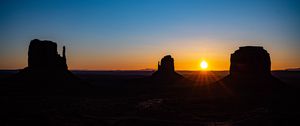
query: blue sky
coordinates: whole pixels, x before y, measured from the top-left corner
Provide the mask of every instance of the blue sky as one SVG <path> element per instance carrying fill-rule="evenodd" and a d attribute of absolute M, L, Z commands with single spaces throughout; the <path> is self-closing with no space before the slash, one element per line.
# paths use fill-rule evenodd
<path fill-rule="evenodd" d="M 300 45 L 300 19 L 299 15 L 300 11 L 300 2 L 295 0 L 251 0 L 247 1 L 235 0 L 109 0 L 83 0 L 85 1 L 73 0 L 2 0 L 0 6 L 0 57 L 3 61 L 0 65 L 1 69 L 12 69 L 25 67 L 27 63 L 27 48 L 29 41 L 35 38 L 42 39 L 46 39 L 58 42 L 59 47 L 66 44 L 68 51 L 69 66 L 73 69 L 134 69 L 155 68 L 156 63 L 163 55 L 171 54 L 178 59 L 178 69 L 192 69 L 196 68 L 191 64 L 196 64 L 197 60 L 203 58 L 211 60 L 211 64 L 216 64 L 213 69 L 219 70 L 228 68 L 229 55 L 240 46 L 249 45 L 255 45 L 264 46 L 271 54 L 273 61 L 273 69 L 282 69 L 292 67 L 299 67 L 300 61 L 299 53 Z M 226 62 L 224 66 L 219 65 L 215 62 Z"/>

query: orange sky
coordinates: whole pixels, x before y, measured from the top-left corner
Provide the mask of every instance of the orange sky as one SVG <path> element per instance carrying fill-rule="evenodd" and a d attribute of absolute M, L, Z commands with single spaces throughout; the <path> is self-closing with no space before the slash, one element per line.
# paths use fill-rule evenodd
<path fill-rule="evenodd" d="M 229 70 L 230 62 L 230 54 L 239 48 L 239 46 L 252 45 L 262 45 L 270 54 L 272 62 L 272 70 L 277 70 L 289 68 L 298 67 L 299 63 L 299 59 L 296 57 L 289 57 L 291 51 L 284 52 L 289 48 L 282 47 L 278 47 L 276 45 L 269 45 L 252 41 L 236 42 L 232 41 L 216 40 L 211 39 L 191 40 L 183 39 L 185 40 L 173 40 L 162 42 L 165 43 L 159 46 L 154 45 L 134 46 L 125 49 L 121 47 L 117 50 L 122 53 L 117 53 L 113 50 L 107 50 L 89 49 L 82 48 L 78 52 L 76 45 L 67 44 L 67 60 L 69 69 L 84 70 L 131 70 L 152 69 L 156 69 L 158 61 L 165 55 L 171 54 L 175 60 L 175 66 L 176 70 L 200 70 L 199 64 L 203 60 L 207 61 L 209 66 L 207 70 Z M 21 53 L 12 53 L 12 55 L 3 55 L 5 60 L 0 63 L 0 69 L 20 69 L 27 66 L 27 47 L 25 47 Z M 64 43 L 59 43 L 58 46 L 61 47 Z M 57 52 L 61 53 L 60 47 Z M 27 41 L 24 45 L 28 44 Z"/>

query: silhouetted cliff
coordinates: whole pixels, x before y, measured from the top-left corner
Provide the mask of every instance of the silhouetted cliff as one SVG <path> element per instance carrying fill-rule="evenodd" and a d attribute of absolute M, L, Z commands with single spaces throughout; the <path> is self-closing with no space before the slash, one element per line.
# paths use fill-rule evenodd
<path fill-rule="evenodd" d="M 8 79 L 5 83 L 0 85 L 1 96 L 5 96 L 0 100 L 5 103 L 0 111 L 2 116 L 3 114 L 8 120 L 15 120 L 7 122 L 18 122 L 12 125 L 17 125 L 26 123 L 36 125 L 52 125 L 50 120 L 53 116 L 53 112 L 58 113 L 70 114 L 70 112 L 74 114 L 80 111 L 78 107 L 69 107 L 80 102 L 81 98 L 93 94 L 94 91 L 89 84 L 76 77 L 68 70 L 66 62 L 65 47 L 63 49 L 63 56 L 60 56 L 57 52 L 57 44 L 51 41 L 42 41 L 35 39 L 30 42 L 28 53 L 28 67 L 21 70 L 15 75 Z M 20 119 L 26 121 L 19 121 Z M 70 108 L 73 109 L 66 110 Z"/>
<path fill-rule="evenodd" d="M 244 46 L 246 47 L 241 47 L 231 55 L 230 62 L 231 60 L 230 69 L 230 74 L 222 79 L 215 83 L 216 88 L 216 92 L 221 93 L 222 91 L 222 96 L 234 97 L 236 98 L 238 97 L 248 101 L 260 101 L 261 104 L 268 101 L 272 101 L 273 98 L 281 97 L 284 92 L 286 85 L 278 79 L 271 74 L 271 63 L 269 53 L 261 47 L 251 46 Z"/>
<path fill-rule="evenodd" d="M 252 75 L 256 76 L 267 75 L 271 75 L 271 63 L 269 53 L 261 47 L 255 46 L 244 46 L 246 47 L 241 47 L 231 55 L 230 62 L 231 62 L 230 67 L 230 75 L 237 76 L 252 76 Z"/>
<path fill-rule="evenodd" d="M 65 53 L 65 47 L 63 47 L 63 56 L 60 56 L 57 51 L 57 44 L 51 41 L 46 41 L 48 40 L 43 41 L 37 40 L 39 39 L 35 39 L 30 42 L 28 54 L 28 67 L 31 69 L 58 69 L 67 70 L 66 58 Z"/>
<path fill-rule="evenodd" d="M 170 56 L 172 55 L 168 55 L 164 56 L 161 60 L 161 62 L 158 62 L 158 67 L 157 71 L 152 74 L 152 77 L 160 79 L 173 79 L 184 78 L 181 75 L 176 72 L 175 73 L 174 63 L 174 59 Z"/>
<path fill-rule="evenodd" d="M 28 67 L 25 68 L 21 70 L 20 71 L 17 75 L 17 79 L 32 80 L 56 80 L 69 79 L 76 78 L 68 69 L 66 61 L 66 50 L 64 46 L 63 49 L 63 55 L 61 56 L 58 54 L 57 49 L 57 44 L 54 42 L 46 40 L 42 41 L 37 39 L 35 39 L 30 42 L 28 53 Z"/>
<path fill-rule="evenodd" d="M 169 55 L 166 56 L 161 59 L 161 65 L 158 61 L 158 71 L 162 73 L 168 74 L 173 73 L 175 72 L 174 67 L 174 59 Z"/>
<path fill-rule="evenodd" d="M 12 77 L 12 80 L 17 82 L 11 82 L 14 83 L 18 83 L 14 87 L 24 86 L 22 91 L 26 94 L 33 92 L 37 92 L 49 94 L 57 94 L 61 93 L 63 94 L 67 94 L 72 91 L 73 93 L 81 91 L 88 85 L 82 81 L 68 70 L 66 59 L 66 50 L 63 46 L 63 54 L 64 55 L 60 56 L 57 51 L 57 43 L 47 40 L 43 41 L 35 39 L 30 42 L 28 53 L 28 67 L 21 70 L 16 75 Z"/>

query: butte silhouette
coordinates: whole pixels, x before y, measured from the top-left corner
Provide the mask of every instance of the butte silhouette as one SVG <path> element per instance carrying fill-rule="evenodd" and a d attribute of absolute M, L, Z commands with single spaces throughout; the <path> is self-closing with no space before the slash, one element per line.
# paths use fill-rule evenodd
<path fill-rule="evenodd" d="M 63 56 L 60 56 L 57 51 L 57 44 L 51 41 L 45 40 L 46 41 L 41 41 L 37 39 L 35 39 L 30 42 L 28 53 L 28 67 L 25 68 L 18 73 L 18 77 L 24 79 L 31 79 L 35 80 L 40 79 L 61 79 L 70 77 L 72 78 L 76 77 L 72 75 L 72 74 L 68 69 L 66 61 L 65 47 L 63 47 Z"/>
<path fill-rule="evenodd" d="M 47 125 L 51 124 L 50 118 L 53 118 L 52 110 L 63 115 L 72 115 L 69 113 L 77 113 L 80 109 L 77 107 L 69 107 L 75 104 L 80 103 L 80 99 L 92 91 L 89 84 L 82 81 L 70 72 L 68 69 L 66 61 L 66 50 L 63 46 L 63 54 L 61 57 L 57 52 L 57 44 L 50 41 L 42 41 L 35 39 L 30 42 L 28 53 L 28 66 L 15 75 L 11 77 L 6 84 L 1 85 L 1 92 L 3 97 L 1 100 L 5 103 L 1 109 L 1 114 L 7 116 L 7 120 L 12 120 L 13 124 L 18 125 L 24 124 L 37 125 Z M 17 119 L 21 116 L 22 120 Z M 30 116 L 30 119 L 26 118 Z"/>
<path fill-rule="evenodd" d="M 278 98 L 283 93 L 286 86 L 285 84 L 271 74 L 271 62 L 269 53 L 262 47 L 256 46 L 245 46 L 241 47 L 232 54 L 230 60 L 230 74 L 222 79 L 213 84 L 217 87 L 216 93 L 222 92 L 222 95 L 236 98 L 251 101 L 251 100 L 256 101 L 263 103 L 268 102 L 272 102 L 273 98 Z"/>
<path fill-rule="evenodd" d="M 50 91 L 48 92 L 55 93 L 56 91 L 65 92 L 79 90 L 87 86 L 81 80 L 71 73 L 68 69 L 66 57 L 66 49 L 64 46 L 62 56 L 58 54 L 57 49 L 57 44 L 54 42 L 46 40 L 42 41 L 37 39 L 35 39 L 30 42 L 28 53 L 28 66 L 17 73 L 12 79 L 18 81 L 18 83 L 22 83 L 25 89 L 31 90 L 36 89 L 40 90 L 41 92 L 46 91 L 44 92 Z"/>
<path fill-rule="evenodd" d="M 181 79 L 184 77 L 176 72 L 175 73 L 174 63 L 174 59 L 170 56 L 172 55 L 167 55 L 163 57 L 159 63 L 158 61 L 158 67 L 157 71 L 154 72 L 151 77 L 155 79 L 162 80 L 170 80 Z"/>
<path fill-rule="evenodd" d="M 263 109 L 265 115 L 269 115 L 270 119 L 274 122 L 274 124 L 280 123 L 285 124 L 291 124 L 296 123 L 289 120 L 299 116 L 299 103 L 295 99 L 299 98 L 299 94 L 297 90 L 279 80 L 271 74 L 271 62 L 269 53 L 262 47 L 256 46 L 245 46 L 241 47 L 232 54 L 230 60 L 230 74 L 222 79 L 205 87 L 204 94 L 206 96 L 213 96 L 210 98 L 214 99 L 215 105 L 219 105 L 219 110 L 234 113 L 234 112 L 238 113 L 250 111 L 255 111 L 259 109 Z M 254 112 L 258 115 L 260 115 L 259 112 Z M 265 125 L 268 123 L 263 123 L 261 124 Z M 247 124 L 247 121 L 243 122 Z"/>

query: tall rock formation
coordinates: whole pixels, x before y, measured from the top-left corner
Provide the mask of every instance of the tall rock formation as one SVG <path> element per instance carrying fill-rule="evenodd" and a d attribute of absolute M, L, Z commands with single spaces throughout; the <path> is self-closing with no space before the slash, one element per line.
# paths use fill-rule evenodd
<path fill-rule="evenodd" d="M 286 122 L 289 122 L 287 118 L 294 118 L 294 116 L 299 114 L 299 103 L 297 99 L 299 98 L 299 91 L 288 85 L 284 83 L 277 78 L 271 74 L 271 62 L 269 53 L 262 47 L 252 46 L 244 46 L 246 47 L 241 47 L 232 54 L 230 60 L 230 74 L 216 82 L 208 85 L 202 85 L 200 92 L 202 97 L 208 98 L 210 102 L 214 104 L 215 109 L 219 112 L 221 111 L 225 113 L 235 113 L 238 115 L 242 115 L 249 112 L 257 117 L 264 115 L 260 120 L 264 120 L 266 115 L 271 115 L 272 121 L 275 121 L 271 123 L 271 121 L 267 121 L 267 123 L 263 121 L 258 121 L 258 125 L 280 124 L 278 120 L 284 122 L 284 117 Z M 268 110 L 261 113 L 256 111 L 260 109 Z M 243 125 L 245 124 L 241 123 L 239 124 Z M 286 123 L 280 123 L 284 125 Z"/>
<path fill-rule="evenodd" d="M 176 72 L 175 73 L 174 63 L 174 59 L 170 56 L 172 55 L 168 55 L 164 56 L 161 60 L 161 62 L 158 62 L 158 67 L 157 71 L 152 74 L 152 77 L 163 79 L 169 79 L 182 78 L 182 76 Z"/>
<path fill-rule="evenodd" d="M 260 76 L 264 75 L 268 76 L 271 75 L 271 65 L 270 56 L 268 52 L 262 47 L 256 46 L 243 46 L 245 47 L 241 47 L 231 55 L 230 62 L 231 62 L 230 67 L 230 75 L 237 76 Z"/>
<path fill-rule="evenodd" d="M 162 64 L 158 63 L 158 71 L 159 71 L 166 74 L 174 73 L 175 72 L 174 67 L 174 59 L 169 55 L 166 56 L 161 59 L 161 63 Z"/>
<path fill-rule="evenodd" d="M 231 61 L 230 68 L 230 74 L 222 79 L 216 82 L 216 94 L 220 94 L 222 96 L 228 96 L 232 95 L 236 97 L 241 97 L 246 100 L 258 100 L 265 101 L 270 100 L 275 97 L 279 97 L 277 95 L 281 93 L 285 86 L 282 82 L 271 74 L 271 65 L 270 56 L 268 52 L 262 47 L 252 46 L 244 46 L 246 47 L 241 47 L 232 54 L 230 60 Z"/>
<path fill-rule="evenodd" d="M 57 51 L 57 44 L 51 41 L 46 41 L 48 40 L 43 41 L 37 40 L 39 39 L 35 39 L 30 42 L 28 54 L 28 68 L 31 69 L 43 69 L 41 70 L 50 69 L 54 70 L 52 69 L 59 70 L 57 69 L 63 70 L 67 70 L 67 66 L 65 52 L 65 47 L 63 47 L 63 56 L 60 56 Z"/>
<path fill-rule="evenodd" d="M 62 52 L 62 56 L 58 54 L 57 49 L 57 44 L 54 42 L 46 40 L 42 41 L 42 40 L 35 39 L 30 42 L 28 50 L 28 66 L 20 71 L 12 77 L 13 83 L 16 83 L 15 87 L 22 86 L 23 92 L 19 91 L 19 93 L 26 95 L 28 94 L 37 95 L 43 94 L 44 95 L 65 95 L 86 93 L 89 88 L 89 84 L 86 83 L 76 76 L 70 71 L 68 69 L 66 61 L 66 49 L 64 46 Z"/>
<path fill-rule="evenodd" d="M 75 78 L 76 78 L 68 69 L 68 68 L 66 60 L 66 49 L 67 48 L 63 47 L 62 56 L 58 54 L 57 49 L 57 44 L 54 42 L 46 40 L 41 40 L 35 39 L 30 42 L 28 53 L 28 66 L 20 71 L 17 75 L 17 78 L 28 80 L 67 80 L 65 79 L 71 80 Z"/>
<path fill-rule="evenodd" d="M 13 120 L 17 118 L 24 118 L 24 121 L 34 125 L 45 125 L 46 123 L 35 122 L 41 117 L 43 117 L 42 122 L 52 123 L 52 121 L 46 121 L 51 119 L 52 111 L 53 110 L 58 113 L 67 113 L 71 112 L 76 113 L 80 111 L 77 107 L 72 107 L 72 109 L 68 110 L 69 107 L 64 106 L 71 106 L 75 104 L 80 102 L 82 98 L 95 92 L 91 86 L 87 83 L 81 80 L 69 71 L 67 67 L 66 58 L 66 51 L 64 46 L 63 49 L 63 54 L 61 57 L 57 52 L 57 44 L 54 42 L 45 40 L 45 41 L 35 39 L 30 42 L 28 50 L 28 66 L 9 78 L 6 84 L 0 85 L 0 92 L 6 96 L 8 96 L 3 98 L 7 100 L 5 105 L 5 111 L 0 111 L 6 115 L 13 115 L 9 117 Z M 30 117 L 30 120 L 25 118 Z"/>

